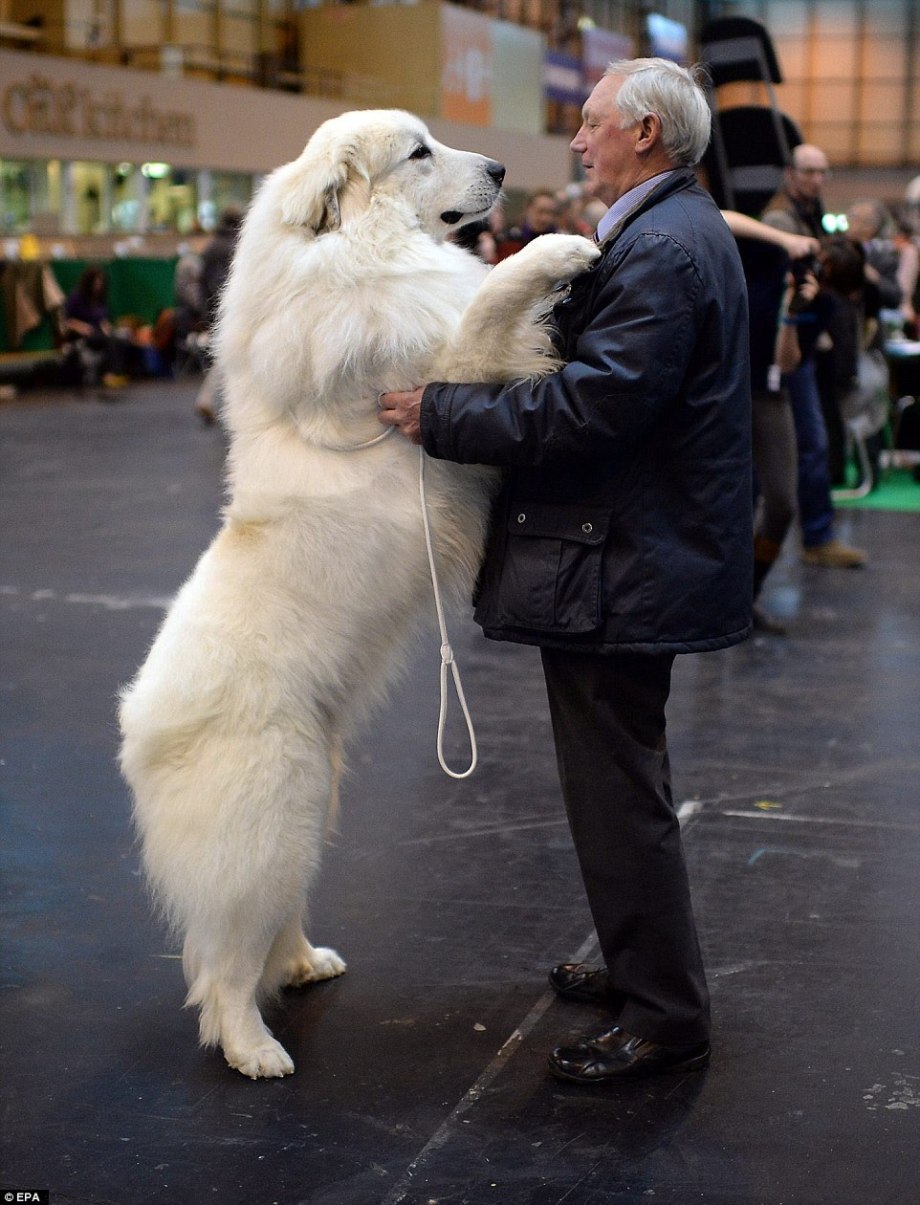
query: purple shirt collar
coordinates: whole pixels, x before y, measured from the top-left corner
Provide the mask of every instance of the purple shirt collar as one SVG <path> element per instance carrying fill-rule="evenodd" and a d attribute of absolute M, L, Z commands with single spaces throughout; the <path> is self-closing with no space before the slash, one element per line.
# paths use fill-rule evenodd
<path fill-rule="evenodd" d="M 614 202 L 601 219 L 597 228 L 597 241 L 601 243 L 606 240 L 619 224 L 633 209 L 637 208 L 656 187 L 672 174 L 675 168 L 660 173 L 637 185 Z"/>

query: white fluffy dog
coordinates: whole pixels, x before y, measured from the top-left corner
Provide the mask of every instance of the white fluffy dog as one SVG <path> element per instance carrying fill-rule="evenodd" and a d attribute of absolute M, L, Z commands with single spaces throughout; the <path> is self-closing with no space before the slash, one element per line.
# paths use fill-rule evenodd
<path fill-rule="evenodd" d="M 133 790 L 144 863 L 152 890 L 182 944 L 189 1005 L 199 1006 L 201 1043 L 221 1046 L 228 1063 L 250 1077 L 288 1075 L 294 1063 L 262 1021 L 258 1004 L 281 988 L 339 975 L 346 967 L 335 950 L 312 947 L 304 934 L 307 894 L 336 797 L 343 742 L 390 682 L 412 629 L 432 605 L 417 481 L 419 450 L 398 435 L 361 448 L 383 430 L 376 419 L 376 395 L 431 380 L 515 379 L 555 368 L 545 326 L 552 290 L 589 266 L 598 250 L 581 236 L 547 235 L 489 273 L 475 258 L 444 239 L 454 229 L 489 213 L 505 172 L 495 161 L 440 145 L 415 116 L 395 110 L 347 113 L 321 125 L 297 160 L 276 170 L 265 182 L 245 219 L 220 314 L 217 343 L 231 443 L 224 525 L 178 595 L 135 682 L 122 693 L 122 769 Z M 428 503 L 440 582 L 456 598 L 467 598 L 480 561 L 492 476 L 484 471 L 431 461 L 426 468 Z"/>

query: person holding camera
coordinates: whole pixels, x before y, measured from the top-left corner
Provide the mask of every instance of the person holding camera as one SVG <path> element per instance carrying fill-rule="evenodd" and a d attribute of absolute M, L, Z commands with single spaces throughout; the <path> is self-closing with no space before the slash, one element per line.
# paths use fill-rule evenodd
<path fill-rule="evenodd" d="M 818 387 L 816 357 L 818 338 L 827 329 L 834 301 L 824 291 L 818 291 L 810 305 L 786 321 L 797 326 L 800 360 L 796 368 L 782 377 L 791 401 L 797 441 L 798 501 L 803 561 L 811 566 L 853 568 L 866 564 L 866 551 L 849 546 L 835 536 L 828 435 Z M 829 170 L 828 159 L 820 148 L 802 143 L 793 149 L 791 165 L 786 169 L 784 190 L 776 205 L 764 212 L 763 223 L 790 233 L 820 238 L 824 237 L 822 187 Z M 799 260 L 797 270 L 802 281 L 809 272 L 817 279 L 819 271 L 816 259 L 809 264 Z"/>

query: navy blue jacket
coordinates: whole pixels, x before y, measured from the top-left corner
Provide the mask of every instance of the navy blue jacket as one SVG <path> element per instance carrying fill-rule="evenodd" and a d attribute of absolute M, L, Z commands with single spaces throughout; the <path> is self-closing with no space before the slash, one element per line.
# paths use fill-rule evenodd
<path fill-rule="evenodd" d="M 736 244 L 714 202 L 688 169 L 667 178 L 607 239 L 599 262 L 576 280 L 553 314 L 565 368 L 542 379 L 505 385 L 431 384 L 424 391 L 421 414 L 422 440 L 429 455 L 457 462 L 491 464 L 509 469 L 495 512 L 477 594 L 476 619 L 488 637 L 538 645 L 624 652 L 687 652 L 726 648 L 750 634 L 752 589 L 751 409 L 746 290 Z"/>

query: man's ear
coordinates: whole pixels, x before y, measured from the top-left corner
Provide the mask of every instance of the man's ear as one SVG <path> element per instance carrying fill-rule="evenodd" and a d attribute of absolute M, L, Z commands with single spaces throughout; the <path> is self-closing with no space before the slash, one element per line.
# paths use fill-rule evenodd
<path fill-rule="evenodd" d="M 638 153 L 648 153 L 659 146 L 661 141 L 661 121 L 657 114 L 651 113 L 645 115 L 637 127 L 636 149 Z"/>

